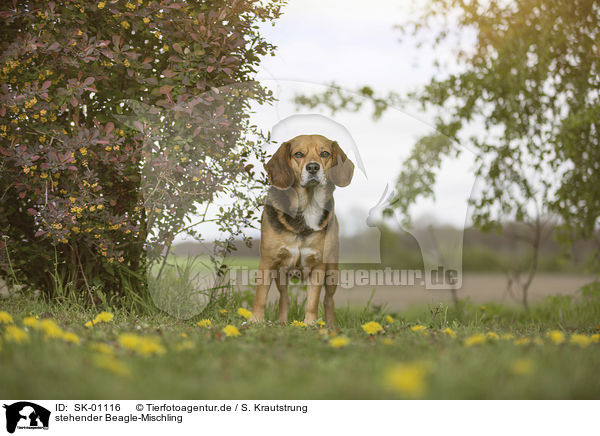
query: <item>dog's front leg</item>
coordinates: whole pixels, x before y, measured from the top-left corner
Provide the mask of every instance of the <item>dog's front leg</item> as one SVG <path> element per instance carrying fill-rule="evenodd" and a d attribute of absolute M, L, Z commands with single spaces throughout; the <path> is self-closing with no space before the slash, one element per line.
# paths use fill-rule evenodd
<path fill-rule="evenodd" d="M 259 274 L 257 278 L 257 284 L 252 313 L 251 322 L 260 322 L 264 321 L 264 315 L 267 297 L 272 280 L 272 273 L 268 268 L 259 268 Z"/>
<path fill-rule="evenodd" d="M 307 299 L 304 322 L 308 325 L 312 324 L 317 321 L 318 307 L 321 289 L 323 285 L 325 277 L 325 266 L 322 264 L 317 267 L 313 268 L 309 277 L 307 288 Z"/>
<path fill-rule="evenodd" d="M 327 267 L 325 282 L 325 288 L 324 307 L 326 323 L 329 328 L 335 328 L 335 322 L 334 301 L 333 297 L 336 291 L 337 285 L 339 281 L 339 272 L 336 264 L 332 265 L 330 263 Z"/>
<path fill-rule="evenodd" d="M 284 324 L 288 322 L 289 303 L 288 294 L 288 277 L 287 272 L 284 268 L 280 268 L 276 277 L 275 280 L 277 288 L 280 294 L 279 301 L 278 316 L 278 320 Z"/>
<path fill-rule="evenodd" d="M 283 323 L 287 323 L 288 321 L 289 302 L 288 295 L 288 285 L 286 281 L 287 277 L 277 277 L 276 282 L 277 287 L 280 294 L 279 302 L 278 315 L 278 320 Z"/>

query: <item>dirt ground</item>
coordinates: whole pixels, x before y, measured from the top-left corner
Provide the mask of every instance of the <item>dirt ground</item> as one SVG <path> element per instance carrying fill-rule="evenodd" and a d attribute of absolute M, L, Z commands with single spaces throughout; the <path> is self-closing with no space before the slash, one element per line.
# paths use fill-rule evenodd
<path fill-rule="evenodd" d="M 334 298 L 338 307 L 348 304 L 352 306 L 361 306 L 367 303 L 374 288 L 376 292 L 370 302 L 375 305 L 385 305 L 390 310 L 399 310 L 419 304 L 434 304 L 451 301 L 450 291 L 444 290 L 427 290 L 421 286 L 358 286 L 348 289 L 338 288 Z M 457 293 L 459 298 L 469 297 L 474 303 L 497 302 L 508 304 L 519 304 L 519 302 L 506 291 L 506 277 L 501 274 L 479 273 L 464 273 L 463 278 L 463 286 Z M 529 298 L 531 302 L 542 299 L 549 295 L 575 295 L 579 288 L 593 280 L 593 276 L 540 273 L 535 278 L 531 285 L 529 292 Z M 273 285 L 269 293 L 268 300 L 273 301 L 278 300 L 278 292 Z"/>

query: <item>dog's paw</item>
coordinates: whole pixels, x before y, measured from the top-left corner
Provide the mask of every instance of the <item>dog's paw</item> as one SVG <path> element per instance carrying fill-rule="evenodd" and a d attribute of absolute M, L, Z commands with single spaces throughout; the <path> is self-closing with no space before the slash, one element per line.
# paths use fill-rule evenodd
<path fill-rule="evenodd" d="M 309 316 L 305 317 L 304 322 L 307 326 L 311 326 L 315 324 L 317 320 L 316 317 L 307 317 Z"/>

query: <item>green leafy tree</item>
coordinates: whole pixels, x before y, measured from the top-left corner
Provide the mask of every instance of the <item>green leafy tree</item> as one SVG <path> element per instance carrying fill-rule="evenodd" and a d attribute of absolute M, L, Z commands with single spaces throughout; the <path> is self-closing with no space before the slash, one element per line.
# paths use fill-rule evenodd
<path fill-rule="evenodd" d="M 390 94 L 379 97 L 370 86 L 351 93 L 336 87 L 324 94 L 296 97 L 296 104 L 311 107 L 324 106 L 334 110 L 359 110 L 372 101 L 374 118 L 379 117 L 391 106 L 414 99 L 436 113 L 435 132 L 418 140 L 403 166 L 397 181 L 397 195 L 390 203 L 408 218 L 408 208 L 418 197 L 431 197 L 438 170 L 444 157 L 459 157 L 461 149 L 457 144 L 469 146 L 476 154 L 476 174 L 483 183 L 482 192 L 472 200 L 474 224 L 487 229 L 508 220 L 536 224 L 544 215 L 558 215 L 566 244 L 580 238 L 594 238 L 600 215 L 600 55 L 598 32 L 600 17 L 600 4 L 597 0 L 551 1 L 536 0 L 500 1 L 431 0 L 425 5 L 420 5 L 417 18 L 399 27 L 404 32 L 425 36 L 438 49 L 445 49 L 459 39 L 448 38 L 456 33 L 474 35 L 474 46 L 456 46 L 455 55 L 458 65 L 450 73 L 440 64 L 438 73 L 424 88 L 408 95 Z"/>
<path fill-rule="evenodd" d="M 279 17 L 281 1 L 261 2 L 249 0 L 159 0 L 49 1 L 18 0 L 3 3 L 0 12 L 2 23 L 0 43 L 0 226 L 1 236 L 0 276 L 52 294 L 69 291 L 94 301 L 95 286 L 117 296 L 129 291 L 139 294 L 146 287 L 145 272 L 149 247 L 159 251 L 170 245 L 175 235 L 185 227 L 191 212 L 202 218 L 202 210 L 221 194 L 240 199 L 233 206 L 221 209 L 216 219 L 222 229 L 237 234 L 253 219 L 246 209 L 255 201 L 241 186 L 256 187 L 257 181 L 248 162 L 253 156 L 264 157 L 258 143 L 260 132 L 247 121 L 251 102 L 265 103 L 272 99 L 267 91 L 250 80 L 261 58 L 275 48 L 259 35 L 257 23 Z"/>

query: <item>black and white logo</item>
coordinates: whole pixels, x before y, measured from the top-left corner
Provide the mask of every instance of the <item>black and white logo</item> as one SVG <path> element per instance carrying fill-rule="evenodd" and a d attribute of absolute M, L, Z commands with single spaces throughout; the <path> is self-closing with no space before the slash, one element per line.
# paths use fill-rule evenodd
<path fill-rule="evenodd" d="M 25 401 L 21 401 L 8 405 L 2 405 L 6 410 L 6 429 L 10 434 L 14 433 L 16 429 L 48 429 L 50 416 L 51 412 L 45 408 L 34 403 Z"/>

